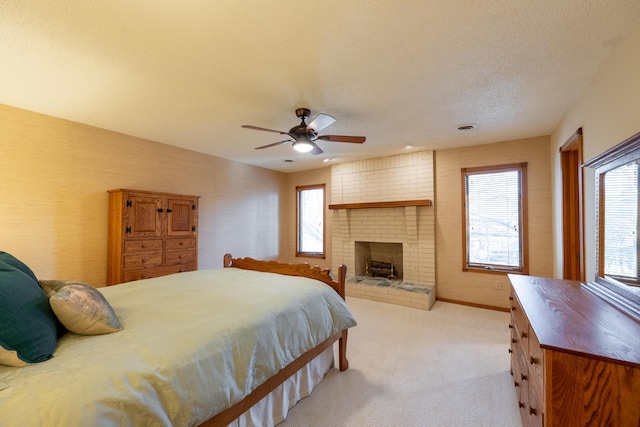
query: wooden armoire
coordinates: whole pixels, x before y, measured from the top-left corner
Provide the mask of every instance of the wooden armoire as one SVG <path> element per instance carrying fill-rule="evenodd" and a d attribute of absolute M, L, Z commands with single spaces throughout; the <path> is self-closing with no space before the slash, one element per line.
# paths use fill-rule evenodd
<path fill-rule="evenodd" d="M 197 270 L 198 252 L 198 208 L 199 196 L 124 189 L 109 190 L 107 274 L 107 285 L 111 285 L 143 279 L 157 277 L 180 272 Z"/>

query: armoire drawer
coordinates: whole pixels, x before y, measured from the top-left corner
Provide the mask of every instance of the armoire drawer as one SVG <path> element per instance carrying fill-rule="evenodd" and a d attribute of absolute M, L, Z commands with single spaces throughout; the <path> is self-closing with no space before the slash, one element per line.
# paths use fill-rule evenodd
<path fill-rule="evenodd" d="M 124 281 L 127 282 L 164 276 L 170 274 L 196 270 L 197 268 L 195 263 L 184 264 L 171 266 L 165 266 L 138 270 L 126 271 L 124 274 Z"/>
<path fill-rule="evenodd" d="M 196 238 L 171 238 L 166 240 L 166 250 L 169 251 L 179 250 L 194 249 L 197 247 L 197 242 Z"/>
<path fill-rule="evenodd" d="M 165 263 L 168 265 L 186 263 L 191 263 L 196 261 L 197 252 L 194 250 L 184 250 L 178 251 L 166 252 Z"/>
<path fill-rule="evenodd" d="M 162 252 L 162 243 L 163 243 L 161 239 L 155 239 L 153 240 L 126 240 L 124 243 L 124 250 L 125 254 L 140 252 L 148 252 L 153 251 Z"/>
<path fill-rule="evenodd" d="M 142 269 L 160 266 L 163 264 L 163 259 L 162 252 L 155 252 L 151 253 L 143 253 L 132 255 L 124 255 L 124 267 L 125 271 L 132 269 Z"/>

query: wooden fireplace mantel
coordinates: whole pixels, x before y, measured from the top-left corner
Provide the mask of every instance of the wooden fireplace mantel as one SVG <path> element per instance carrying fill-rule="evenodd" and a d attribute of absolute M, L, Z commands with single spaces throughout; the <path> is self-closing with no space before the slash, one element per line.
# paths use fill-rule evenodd
<path fill-rule="evenodd" d="M 422 199 L 420 200 L 408 200 L 398 201 L 376 202 L 353 203 L 339 204 L 331 204 L 328 206 L 330 210 L 351 209 L 380 208 L 390 208 L 412 206 L 432 206 L 432 201 L 428 199 Z"/>

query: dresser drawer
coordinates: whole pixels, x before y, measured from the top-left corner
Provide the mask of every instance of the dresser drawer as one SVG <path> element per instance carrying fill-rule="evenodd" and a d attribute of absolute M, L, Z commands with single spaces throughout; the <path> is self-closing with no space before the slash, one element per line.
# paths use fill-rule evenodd
<path fill-rule="evenodd" d="M 124 242 L 124 250 L 125 254 L 135 253 L 139 252 L 162 251 L 162 239 L 155 239 L 153 240 L 128 240 Z"/>
<path fill-rule="evenodd" d="M 511 314 L 514 321 L 515 326 L 518 332 L 518 338 L 527 338 L 528 332 L 528 322 L 525 314 L 516 297 L 511 302 Z M 524 332 L 524 336 L 522 335 Z"/>
<path fill-rule="evenodd" d="M 530 327 L 529 344 L 529 350 L 528 367 L 530 375 L 530 379 L 531 385 L 535 391 L 540 402 L 544 407 L 544 363 L 545 365 L 544 356 L 544 352 L 533 330 Z"/>
<path fill-rule="evenodd" d="M 522 418 L 528 421 L 527 425 L 533 427 L 544 427 L 544 416 L 543 407 L 538 397 L 530 388 L 528 396 L 528 404 L 526 410 L 526 418 Z"/>
<path fill-rule="evenodd" d="M 193 249 L 197 249 L 197 242 L 196 238 L 171 238 L 166 240 L 166 250 L 169 251 L 180 250 Z"/>
<path fill-rule="evenodd" d="M 174 251 L 166 253 L 166 258 L 165 262 L 167 265 L 196 262 L 196 250 L 183 250 L 181 251 Z"/>

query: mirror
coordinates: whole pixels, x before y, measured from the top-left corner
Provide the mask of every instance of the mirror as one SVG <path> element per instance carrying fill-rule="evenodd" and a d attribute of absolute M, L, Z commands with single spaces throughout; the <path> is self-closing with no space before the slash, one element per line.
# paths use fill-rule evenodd
<path fill-rule="evenodd" d="M 640 319 L 640 251 L 638 205 L 640 201 L 639 189 L 640 155 L 640 133 L 638 133 L 587 162 L 583 165 L 595 169 L 597 181 L 596 194 L 597 245 L 596 250 L 596 282 L 585 284 L 586 288 L 592 291 L 628 313 Z"/>

